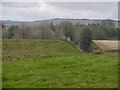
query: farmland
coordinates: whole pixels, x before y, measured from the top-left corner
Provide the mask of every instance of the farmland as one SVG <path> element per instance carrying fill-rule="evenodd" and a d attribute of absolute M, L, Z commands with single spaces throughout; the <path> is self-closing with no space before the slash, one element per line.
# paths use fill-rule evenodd
<path fill-rule="evenodd" d="M 116 54 L 100 54 L 100 55 L 89 53 L 82 53 L 78 50 L 76 48 L 72 43 L 62 40 L 50 40 L 26 39 L 10 39 L 12 40 L 5 39 L 7 40 L 3 40 L 3 48 L 2 57 L 3 61 L 2 66 L 3 71 L 2 76 L 2 84 L 3 88 L 60 88 L 58 87 L 65 88 L 117 88 L 118 86 L 118 55 Z"/>
<path fill-rule="evenodd" d="M 117 50 L 115 51 L 119 50 L 118 46 L 119 40 L 93 40 L 94 43 L 103 50 Z"/>

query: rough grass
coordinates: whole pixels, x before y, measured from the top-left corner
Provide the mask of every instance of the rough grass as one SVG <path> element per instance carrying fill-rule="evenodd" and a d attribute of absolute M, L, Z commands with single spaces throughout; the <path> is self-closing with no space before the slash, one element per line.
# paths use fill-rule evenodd
<path fill-rule="evenodd" d="M 3 40 L 3 75 L 2 79 L 3 83 L 3 88 L 13 87 L 15 88 L 19 87 L 20 88 L 59 88 L 59 87 L 64 88 L 68 88 L 66 87 L 73 88 L 117 88 L 118 86 L 118 63 L 117 56 L 116 54 L 112 55 L 107 55 L 85 54 L 81 53 L 70 43 L 66 41 L 62 41 L 56 40 L 57 41 L 47 40 Z"/>

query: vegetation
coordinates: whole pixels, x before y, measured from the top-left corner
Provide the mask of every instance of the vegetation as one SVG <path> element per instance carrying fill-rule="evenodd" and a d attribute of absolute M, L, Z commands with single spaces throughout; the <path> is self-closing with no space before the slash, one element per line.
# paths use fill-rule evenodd
<path fill-rule="evenodd" d="M 78 23 L 73 25 L 71 22 L 67 21 L 64 21 L 62 22 L 58 25 L 57 23 L 55 26 L 53 22 L 48 23 L 44 23 L 31 25 L 27 25 L 27 23 L 23 23 L 20 25 L 15 25 L 7 26 L 7 29 L 6 26 L 4 23 L 2 24 L 3 32 L 3 38 L 7 39 L 8 38 L 16 38 L 14 39 L 18 38 L 23 39 L 21 38 L 25 39 L 29 38 L 34 39 L 32 38 L 41 39 L 48 39 L 52 38 L 59 39 L 64 35 L 66 38 L 69 37 L 70 37 L 71 40 L 76 41 L 76 37 L 79 37 L 80 35 L 81 34 L 77 35 L 83 28 L 87 26 L 87 27 L 91 28 L 91 29 L 93 32 L 93 39 L 99 39 L 97 40 L 104 39 L 118 39 L 119 33 L 119 28 L 115 28 L 114 24 L 112 22 L 108 21 L 103 21 L 99 24 L 94 24 L 82 25 Z M 8 37 L 5 36 L 8 35 Z"/>
<path fill-rule="evenodd" d="M 118 60 L 118 56 L 116 53 L 112 54 L 100 54 L 100 55 L 89 53 L 81 53 L 76 47 L 76 45 L 80 47 L 83 51 L 88 52 L 90 52 L 91 43 L 92 39 L 119 39 L 120 30 L 119 28 L 115 28 L 113 23 L 104 21 L 99 24 L 94 24 L 82 25 L 78 23 L 73 25 L 71 22 L 66 21 L 56 25 L 52 22 L 48 23 L 35 24 L 29 25 L 27 23 L 23 23 L 20 25 L 15 25 L 7 26 L 4 24 L 0 27 L 2 27 L 3 41 L 2 49 L 3 49 L 2 55 L 3 64 L 2 62 L 2 67 L 3 71 L 2 80 L 3 88 L 29 88 L 38 88 L 42 87 L 51 88 L 49 87 L 56 88 L 60 87 L 64 88 L 68 87 L 70 88 L 74 88 L 78 87 L 83 88 L 117 88 L 118 86 L 118 63 L 117 58 Z M 71 42 L 67 42 L 68 38 Z"/>
<path fill-rule="evenodd" d="M 2 31 L 3 35 L 3 39 L 35 39 L 57 39 L 57 40 L 61 39 L 65 40 L 70 40 L 75 44 L 81 47 L 81 49 L 82 49 L 87 52 L 90 52 L 89 48 L 90 46 L 90 42 L 92 39 L 97 40 L 115 40 L 119 39 L 120 34 L 120 30 L 119 28 L 115 28 L 115 25 L 110 21 L 103 21 L 99 24 L 94 24 L 82 25 L 78 23 L 73 25 L 71 22 L 67 21 L 64 21 L 59 24 L 54 25 L 54 23 L 53 22 L 29 25 L 26 23 L 22 23 L 22 24 L 18 26 L 19 25 L 13 25 L 8 27 L 3 23 L 2 27 L 3 27 Z M 83 40 L 87 40 L 86 38 L 86 36 L 91 40 L 85 41 Z M 83 45 L 81 45 L 80 46 L 80 42 L 82 42 Z M 87 30 L 84 29 L 87 27 Z M 83 42 L 87 42 L 85 43 L 83 44 Z M 86 47 L 83 47 L 84 46 Z"/>
<path fill-rule="evenodd" d="M 92 30 L 88 27 L 84 27 L 81 32 L 81 33 L 80 37 L 81 35 L 80 42 L 80 47 L 83 51 L 90 52 L 90 49 L 92 41 L 92 35 L 93 37 L 92 32 Z"/>
<path fill-rule="evenodd" d="M 9 27 L 11 28 L 8 29 L 8 39 L 10 39 L 14 36 L 16 31 L 18 28 L 18 26 L 17 25 L 13 25 Z"/>
<path fill-rule="evenodd" d="M 74 28 L 72 24 L 73 23 L 67 22 L 69 21 L 65 21 L 61 23 L 60 26 L 60 31 L 63 33 L 61 34 L 65 36 L 65 40 L 66 39 L 69 37 L 72 41 L 73 39 L 74 32 Z"/>
<path fill-rule="evenodd" d="M 62 40 L 43 40 L 33 39 L 35 40 L 30 39 L 26 39 L 22 40 L 23 39 L 16 40 L 11 39 L 7 40 L 3 40 L 3 59 L 2 70 L 3 68 L 2 80 L 3 88 L 60 88 L 58 87 L 65 88 L 117 88 L 118 86 L 118 57 L 116 54 L 103 54 L 99 55 L 95 54 L 80 53 L 72 43 Z"/>

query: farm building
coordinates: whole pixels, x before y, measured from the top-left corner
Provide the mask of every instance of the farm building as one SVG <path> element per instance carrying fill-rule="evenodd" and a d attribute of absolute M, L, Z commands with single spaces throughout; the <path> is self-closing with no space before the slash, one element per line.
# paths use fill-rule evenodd
<path fill-rule="evenodd" d="M 95 53 L 99 53 L 97 54 L 102 53 L 107 53 L 116 52 L 120 51 L 119 46 L 118 48 L 119 41 L 117 40 L 93 40 L 92 43 L 92 52 Z"/>

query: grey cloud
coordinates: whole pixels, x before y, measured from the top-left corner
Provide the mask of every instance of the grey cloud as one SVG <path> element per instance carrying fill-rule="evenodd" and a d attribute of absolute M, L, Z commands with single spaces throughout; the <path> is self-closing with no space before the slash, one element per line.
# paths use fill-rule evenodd
<path fill-rule="evenodd" d="M 88 17 L 96 18 L 94 15 L 96 14 L 98 17 L 98 18 L 101 17 L 105 18 L 103 17 L 107 18 L 105 17 L 111 18 L 115 18 L 113 19 L 117 18 L 118 15 L 117 10 L 118 12 L 118 8 L 117 4 L 119 3 L 115 2 L 68 2 L 70 3 L 66 2 L 54 2 L 56 3 L 51 2 L 49 3 L 48 4 L 57 8 L 60 10 L 67 11 L 65 12 L 70 12 L 72 14 L 76 12 L 79 12 L 80 15 L 83 14 L 81 15 L 86 14 L 84 15 L 88 14 Z M 93 15 L 93 17 L 91 16 L 89 15 Z"/>
<path fill-rule="evenodd" d="M 17 20 L 37 20 L 49 18 L 55 17 L 49 12 L 47 12 L 43 10 L 42 12 L 40 9 L 40 7 L 32 8 L 12 8 L 14 7 L 10 8 L 6 7 L 2 7 L 2 19 Z"/>
<path fill-rule="evenodd" d="M 83 10 L 87 12 L 87 11 L 91 11 L 100 12 L 104 14 L 105 13 L 113 12 L 117 10 L 118 9 L 117 4 L 118 3 L 112 2 L 68 2 L 70 3 L 66 2 L 61 2 L 57 3 L 59 2 L 54 3 L 50 2 L 51 3 L 47 3 L 57 8 L 70 11 L 78 11 L 82 10 L 83 12 Z"/>
<path fill-rule="evenodd" d="M 52 5 L 53 6 L 67 9 L 71 9 L 75 10 L 73 9 L 77 10 L 82 9 L 86 10 L 89 9 L 93 9 L 104 10 L 109 9 L 115 6 L 116 5 L 118 4 L 115 2 L 49 2 L 48 4 Z"/>
<path fill-rule="evenodd" d="M 38 20 L 42 19 L 55 18 L 59 17 L 64 18 L 96 18 L 103 19 L 101 18 L 117 19 L 118 15 L 117 13 L 118 9 L 117 2 L 116 3 L 112 2 L 50 2 L 46 3 L 36 2 L 7 2 L 2 3 L 2 10 L 3 14 L 2 15 L 2 19 L 6 19 L 19 20 Z"/>
<path fill-rule="evenodd" d="M 2 7 L 7 7 L 20 8 L 26 8 L 39 7 L 41 5 L 37 2 L 2 2 Z"/>

